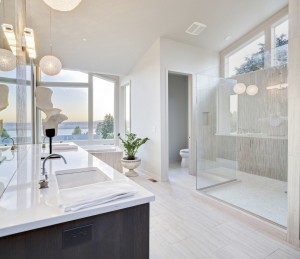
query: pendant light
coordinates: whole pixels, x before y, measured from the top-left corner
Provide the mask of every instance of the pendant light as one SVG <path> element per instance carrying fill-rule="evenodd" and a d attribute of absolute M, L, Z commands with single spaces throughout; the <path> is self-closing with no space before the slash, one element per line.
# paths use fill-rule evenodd
<path fill-rule="evenodd" d="M 3 48 L 0 48 L 0 71 L 10 71 L 16 68 L 16 58 L 14 54 L 10 51 Z M 2 3 L 3 16 L 2 16 L 5 21 L 5 17 L 4 8 L 5 8 L 4 4 L 4 0 L 2 2 Z M 3 46 L 4 44 L 4 34 L 2 34 L 3 40 Z"/>
<path fill-rule="evenodd" d="M 11 51 L 4 49 L 0 49 L 0 71 L 10 71 L 15 69 L 16 67 L 16 58 Z"/>
<path fill-rule="evenodd" d="M 246 90 L 246 93 L 251 96 L 253 96 L 257 94 L 258 92 L 258 88 L 257 86 L 253 84 L 254 85 L 249 85 Z"/>
<path fill-rule="evenodd" d="M 56 57 L 52 55 L 52 12 L 50 7 L 50 45 L 51 55 L 47 55 L 42 58 L 41 59 L 39 65 L 43 73 L 50 76 L 54 76 L 60 73 L 60 72 L 62 68 L 62 64 L 60 60 Z"/>
<path fill-rule="evenodd" d="M 80 4 L 81 0 L 43 0 L 45 3 L 53 9 L 60 11 L 70 11 L 74 9 Z"/>
<path fill-rule="evenodd" d="M 233 89 L 234 93 L 239 94 L 243 94 L 246 90 L 246 85 L 243 83 L 238 83 L 234 85 Z"/>

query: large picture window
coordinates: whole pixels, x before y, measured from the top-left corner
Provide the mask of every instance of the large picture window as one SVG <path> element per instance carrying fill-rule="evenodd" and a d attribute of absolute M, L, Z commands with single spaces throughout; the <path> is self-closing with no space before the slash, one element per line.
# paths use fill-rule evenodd
<path fill-rule="evenodd" d="M 114 130 L 115 120 L 115 113 L 114 109 L 115 99 L 115 81 L 92 73 L 86 73 L 78 71 L 63 70 L 56 76 L 51 77 L 41 74 L 41 81 L 38 82 L 38 85 L 48 87 L 53 91 L 52 100 L 54 107 L 62 110 L 62 113 L 66 115 L 68 119 L 59 125 L 57 135 L 53 141 L 73 141 L 79 144 L 90 144 L 95 143 L 110 144 L 114 144 L 115 134 Z M 44 136 L 42 128 L 40 124 L 41 131 L 40 142 Z M 41 112 L 41 119 L 45 116 Z"/>
<path fill-rule="evenodd" d="M 237 75 L 246 73 L 275 66 L 279 66 L 287 64 L 288 60 L 288 30 L 289 24 L 287 14 L 278 19 L 278 17 L 270 19 L 263 25 L 256 28 L 243 37 L 243 40 L 239 40 L 220 52 L 222 62 L 224 77 L 232 77 Z"/>
<path fill-rule="evenodd" d="M 17 136 L 17 90 L 16 69 L 15 69 L 11 71 L 0 71 L 0 84 L 7 86 L 9 90 L 8 95 L 8 106 L 0 112 L 0 121 L 2 129 L 0 129 L 0 145 L 4 139 L 8 137 L 9 138 L 13 138 L 17 144 L 19 140 Z M 26 124 L 22 126 L 24 130 L 22 138 L 25 138 L 25 143 L 32 143 L 32 113 L 31 106 L 32 102 L 31 87 L 29 79 L 31 78 L 31 70 L 30 66 L 26 66 L 26 77 L 27 81 L 26 86 L 26 91 L 22 92 L 25 94 L 26 102 L 25 100 L 26 106 L 26 114 L 25 112 L 26 120 L 25 118 Z"/>
<path fill-rule="evenodd" d="M 57 136 L 54 139 L 54 141 L 73 141 L 88 140 L 88 88 L 61 87 L 48 87 L 53 91 L 52 100 L 54 107 L 57 107 L 62 110 L 62 113 L 67 115 L 68 119 L 60 124 L 59 124 Z M 46 117 L 42 113 L 42 118 Z"/>

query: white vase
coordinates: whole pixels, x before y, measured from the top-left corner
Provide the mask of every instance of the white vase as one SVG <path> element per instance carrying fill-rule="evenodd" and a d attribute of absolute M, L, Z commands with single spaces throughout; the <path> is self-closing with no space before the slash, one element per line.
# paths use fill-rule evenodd
<path fill-rule="evenodd" d="M 124 174 L 129 177 L 134 177 L 138 176 L 138 173 L 135 171 L 133 170 L 136 169 L 141 163 L 141 159 L 136 157 L 136 159 L 134 160 L 128 160 L 124 158 L 121 159 L 121 163 L 123 167 L 129 170 L 130 171 L 128 171 Z"/>

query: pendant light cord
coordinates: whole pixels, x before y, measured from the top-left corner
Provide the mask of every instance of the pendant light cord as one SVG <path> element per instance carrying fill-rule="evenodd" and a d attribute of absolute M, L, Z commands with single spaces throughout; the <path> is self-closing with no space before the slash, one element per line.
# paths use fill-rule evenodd
<path fill-rule="evenodd" d="M 30 27 L 32 27 L 32 23 L 31 10 L 31 0 L 29 0 L 29 7 L 28 5 L 29 9 L 28 7 L 29 11 L 29 23 Z"/>
<path fill-rule="evenodd" d="M 4 1 L 6 0 L 2 0 L 2 12 L 3 16 L 2 14 L 3 20 L 1 24 L 2 25 L 4 23 L 5 19 L 5 5 Z M 1 29 L 2 33 L 1 32 L 2 37 L 3 49 L 5 45 L 5 40 L 4 33 L 1 25 Z"/>
<path fill-rule="evenodd" d="M 49 20 L 50 24 L 50 51 L 52 57 L 52 9 L 50 8 L 49 7 L 50 11 L 50 22 Z"/>

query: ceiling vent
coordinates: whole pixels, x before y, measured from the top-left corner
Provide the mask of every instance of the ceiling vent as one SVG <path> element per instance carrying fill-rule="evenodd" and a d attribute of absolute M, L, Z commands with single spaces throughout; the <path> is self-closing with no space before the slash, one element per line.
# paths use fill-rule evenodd
<path fill-rule="evenodd" d="M 194 22 L 186 31 L 186 33 L 193 35 L 198 35 L 208 26 L 206 25 L 198 22 Z"/>

